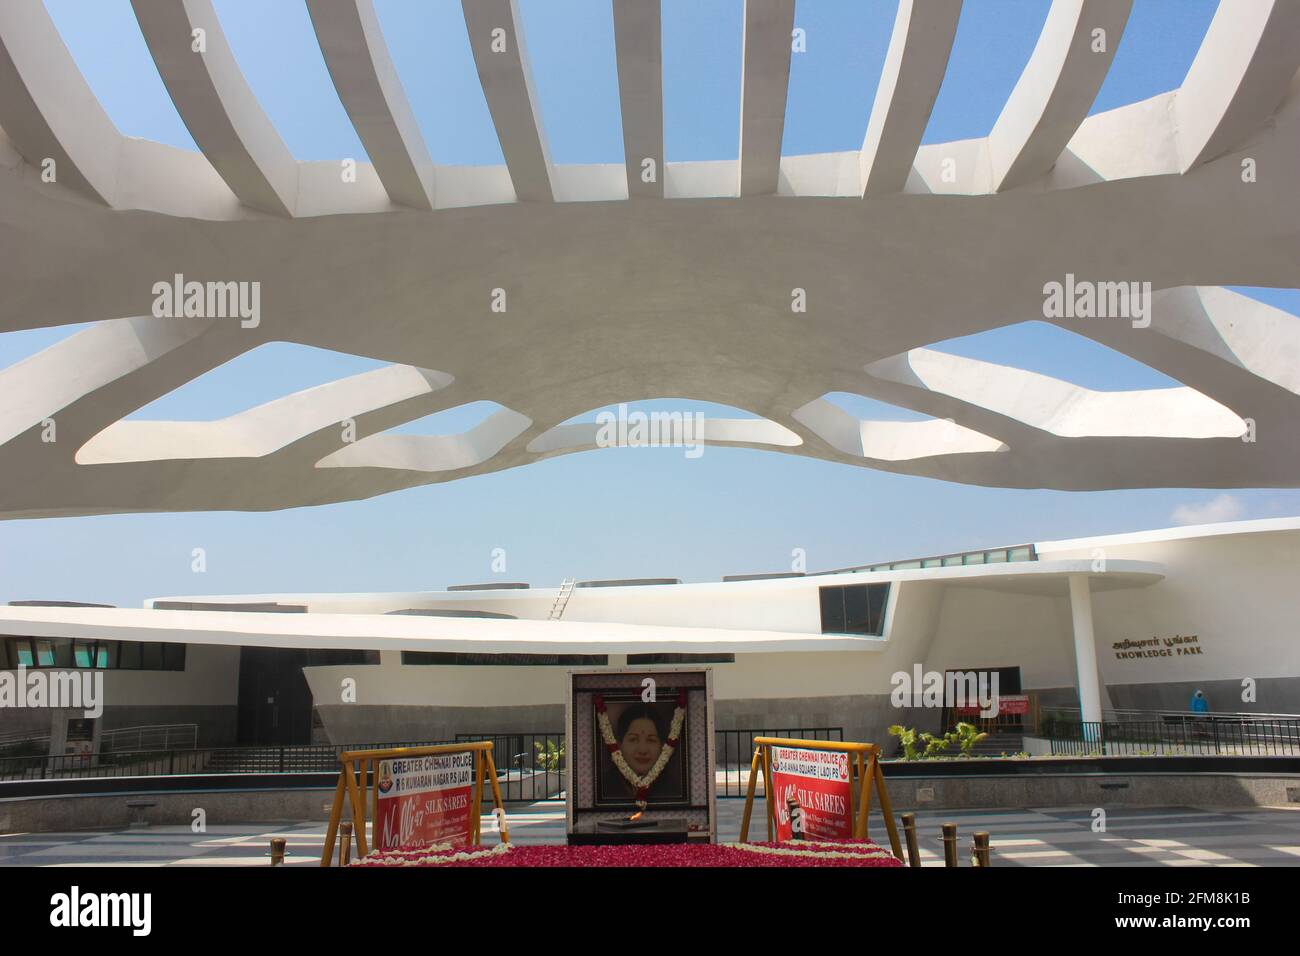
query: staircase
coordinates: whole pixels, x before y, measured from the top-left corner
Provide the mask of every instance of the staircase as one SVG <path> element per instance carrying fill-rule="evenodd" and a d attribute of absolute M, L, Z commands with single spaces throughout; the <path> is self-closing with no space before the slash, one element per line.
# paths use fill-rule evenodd
<path fill-rule="evenodd" d="M 1004 754 L 1011 756 L 1024 751 L 1023 732 L 1019 731 L 1004 731 L 992 733 L 972 748 L 972 756 L 989 757 L 997 757 Z"/>
<path fill-rule="evenodd" d="M 549 620 L 560 620 L 575 587 L 575 578 L 564 578 L 557 594 L 549 615 Z"/>

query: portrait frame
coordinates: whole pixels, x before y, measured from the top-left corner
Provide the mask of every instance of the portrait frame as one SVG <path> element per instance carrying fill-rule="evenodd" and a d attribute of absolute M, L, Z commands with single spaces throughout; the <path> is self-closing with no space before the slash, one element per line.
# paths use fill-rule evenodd
<path fill-rule="evenodd" d="M 637 806 L 632 788 L 616 767 L 598 728 L 598 713 L 594 705 L 590 707 L 588 718 L 592 721 L 592 756 L 595 773 L 595 807 L 636 811 Z M 688 771 L 690 760 L 691 735 L 688 720 L 683 722 L 679 745 L 650 789 L 647 799 L 648 807 L 690 807 Z M 667 740 L 669 727 L 677 705 L 676 694 L 670 699 L 661 699 L 651 703 L 643 702 L 639 692 L 629 690 L 602 694 L 611 728 L 617 728 L 625 716 L 650 711 L 656 720 L 660 745 Z M 643 765 L 633 767 L 634 771 L 641 772 L 648 768 Z"/>
<path fill-rule="evenodd" d="M 716 840 L 716 788 L 712 670 L 706 666 L 648 666 L 569 671 L 565 710 L 565 730 L 567 741 L 566 826 L 569 842 L 612 842 L 601 837 L 611 826 L 664 827 L 686 829 L 691 840 Z M 664 715 L 676 709 L 671 700 L 684 695 L 685 703 L 679 744 L 664 771 L 680 760 L 685 799 L 674 778 L 670 784 L 652 785 L 642 812 L 629 787 L 613 799 L 596 778 L 602 766 L 609 761 L 609 749 L 593 712 L 595 696 L 603 697 L 612 737 L 624 704 L 665 703 Z M 642 701 L 645 679 L 655 681 L 657 699 Z"/>

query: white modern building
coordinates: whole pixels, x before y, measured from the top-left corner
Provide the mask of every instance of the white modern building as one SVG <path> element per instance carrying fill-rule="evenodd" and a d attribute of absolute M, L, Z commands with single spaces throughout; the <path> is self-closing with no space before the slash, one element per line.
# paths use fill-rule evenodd
<path fill-rule="evenodd" d="M 552 162 L 523 29 L 512 0 L 463 0 L 465 32 L 505 164 L 469 167 L 433 163 L 370 0 L 306 0 L 328 74 L 369 158 L 342 177 L 339 161 L 297 161 L 243 76 L 211 0 L 131 0 L 142 37 L 197 152 L 124 136 L 105 112 L 40 0 L 0 1 L 0 332 L 88 325 L 0 374 L 0 519 L 209 510 L 261 511 L 355 500 L 603 447 L 596 425 L 573 420 L 616 403 L 671 395 L 744 409 L 757 417 L 706 420 L 700 440 L 976 485 L 1057 489 L 1295 487 L 1300 481 L 1300 319 L 1229 287 L 1300 287 L 1300 1 L 1223 0 L 1179 89 L 1090 116 L 1130 18 L 1131 0 L 1055 0 L 1022 74 L 987 137 L 921 145 L 956 34 L 961 3 L 901 0 L 860 150 L 782 156 L 796 0 L 745 2 L 738 158 L 714 162 L 669 162 L 664 154 L 662 22 L 654 0 L 611 0 L 625 161 L 584 166 Z M 557 588 L 492 586 L 403 594 L 176 596 L 140 609 L 11 605 L 0 612 L 4 666 L 104 669 L 109 697 L 104 725 L 197 723 L 202 743 L 392 740 L 559 727 L 565 666 L 712 660 L 722 727 L 842 726 L 846 736 L 878 740 L 899 715 L 888 699 L 895 672 L 994 667 L 1018 688 L 1095 718 L 1107 707 L 1182 707 L 1195 687 L 1219 710 L 1300 711 L 1300 659 L 1295 620 L 1300 520 L 1285 519 L 1026 545 L 841 572 L 714 583 L 582 582 Z M 134 412 L 235 358 L 273 342 L 297 343 L 392 363 L 221 418 L 186 422 L 129 419 Z M 1050 322 L 1163 372 L 1177 387 L 1110 392 L 929 347 L 1031 319 Z M 403 435 L 398 426 L 482 400 L 500 407 L 459 435 Z M 847 392 L 924 416 L 921 421 L 863 420 L 828 399 Z M 36 732 L 49 713 L 12 711 L 0 733 Z"/>
<path fill-rule="evenodd" d="M 1017 546 L 815 574 L 684 584 L 672 580 L 596 581 L 541 588 L 502 582 L 410 593 L 189 596 L 154 599 L 143 609 L 15 605 L 0 609 L 0 629 L 9 666 L 97 665 L 106 671 L 105 727 L 196 722 L 201 744 L 306 743 L 314 739 L 343 743 L 444 739 L 459 733 L 547 733 L 562 727 L 565 672 L 572 668 L 705 662 L 713 668 L 719 728 L 841 727 L 847 739 L 882 740 L 890 723 L 938 727 L 940 711 L 895 706 L 891 694 L 898 673 L 986 670 L 1000 673 L 1002 693 L 1028 693 L 1043 707 L 1078 708 L 1090 720 L 1109 708 L 1186 710 L 1194 689 L 1204 690 L 1214 711 L 1300 713 L 1300 639 L 1294 583 L 1300 576 L 1300 518 L 1258 520 Z"/>

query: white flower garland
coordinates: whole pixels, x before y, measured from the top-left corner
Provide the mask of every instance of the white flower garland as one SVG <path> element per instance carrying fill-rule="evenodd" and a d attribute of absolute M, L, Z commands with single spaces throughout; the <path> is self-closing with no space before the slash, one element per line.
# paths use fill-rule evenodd
<path fill-rule="evenodd" d="M 726 847 L 755 853 L 785 856 L 812 857 L 827 859 L 891 859 L 893 855 L 882 850 L 857 852 L 840 850 L 836 851 L 820 851 L 780 847 L 772 847 L 743 843 L 726 843 Z M 845 847 L 847 844 L 810 841 L 800 841 L 801 845 L 817 847 Z"/>
<path fill-rule="evenodd" d="M 675 747 L 671 742 L 678 740 L 687 709 L 680 705 L 675 708 L 667 741 L 663 746 L 657 760 L 644 777 L 638 775 L 627 763 L 622 753 L 607 714 L 603 709 L 598 710 L 597 716 L 602 738 L 616 767 L 624 778 L 637 790 L 638 798 L 634 801 L 641 811 L 645 811 L 648 801 L 638 795 L 647 792 L 663 771 L 675 751 Z"/>
<path fill-rule="evenodd" d="M 510 851 L 514 845 L 509 843 L 501 843 L 489 849 L 462 851 L 449 856 L 441 856 L 437 855 L 453 848 L 453 844 L 432 844 L 424 848 L 426 855 L 416 857 L 403 856 L 398 852 L 376 851 L 364 858 L 354 861 L 351 865 L 361 865 L 368 860 L 384 866 L 410 866 L 441 865 L 456 862 L 463 862 L 491 856 L 498 856 Z"/>

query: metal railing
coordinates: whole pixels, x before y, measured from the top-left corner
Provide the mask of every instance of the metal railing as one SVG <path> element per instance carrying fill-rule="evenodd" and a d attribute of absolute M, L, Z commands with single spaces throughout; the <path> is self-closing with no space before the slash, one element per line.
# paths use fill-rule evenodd
<path fill-rule="evenodd" d="M 850 567 L 815 573 L 811 576 L 863 572 L 868 572 L 1007 563 L 1039 560 L 1033 543 L 1013 546 L 972 550 L 917 558 Z"/>
<path fill-rule="evenodd" d="M 759 729 L 715 730 L 716 796 L 742 798 L 746 796 L 752 759 L 755 750 L 754 737 L 778 737 L 798 739 L 843 741 L 843 728 L 789 728 L 785 729 Z"/>
<path fill-rule="evenodd" d="M 101 751 L 124 751 L 193 749 L 197 747 L 198 725 L 191 723 L 185 724 L 145 725 L 104 730 L 100 735 L 99 746 Z M 23 744 L 43 745 L 48 752 L 51 734 L 35 735 L 23 732 L 0 735 L 0 749 Z"/>
<path fill-rule="evenodd" d="M 558 798 L 563 794 L 566 784 L 567 751 L 566 737 L 562 732 L 540 733 L 520 733 L 456 734 L 456 742 L 488 740 L 493 744 L 493 757 L 503 801 L 508 802 L 531 802 Z"/>
<path fill-rule="evenodd" d="M 270 746 L 160 750 L 117 751 L 47 756 L 39 755 L 0 758 L 0 781 L 9 780 L 134 776 L 166 776 L 182 774 L 245 774 L 338 772 L 339 754 L 343 751 L 405 746 L 423 746 L 451 742 L 446 740 L 336 745 Z"/>
<path fill-rule="evenodd" d="M 179 750 L 197 749 L 198 725 L 190 724 L 149 725 L 102 731 L 99 745 L 102 752 L 114 751 Z"/>
<path fill-rule="evenodd" d="M 565 733 L 460 733 L 452 740 L 365 743 L 361 744 L 122 750 L 83 754 L 0 757 L 0 781 L 98 777 L 299 773 L 333 773 L 339 770 L 339 754 L 344 751 L 407 746 L 424 746 L 473 740 L 491 740 L 503 799 L 512 802 L 532 802 L 563 797 L 567 780 L 567 742 Z M 715 730 L 717 796 L 744 797 L 756 736 L 843 741 L 843 728 L 765 728 Z"/>
<path fill-rule="evenodd" d="M 1157 756 L 1162 755 L 1223 755 L 1300 756 L 1300 717 L 1248 715 L 1196 715 L 1180 713 L 1164 715 L 1159 719 L 1089 722 L 1054 719 L 1044 721 L 1039 733 L 1050 740 L 1051 755 Z"/>

